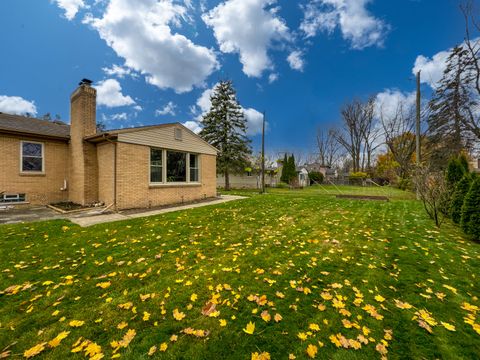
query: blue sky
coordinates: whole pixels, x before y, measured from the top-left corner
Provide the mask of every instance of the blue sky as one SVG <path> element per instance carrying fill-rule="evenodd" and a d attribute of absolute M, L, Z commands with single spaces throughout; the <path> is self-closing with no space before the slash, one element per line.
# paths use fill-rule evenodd
<path fill-rule="evenodd" d="M 0 111 L 21 113 L 28 111 L 40 116 L 48 112 L 69 120 L 69 96 L 81 78 L 93 79 L 99 93 L 97 116 L 111 128 L 125 127 L 178 121 L 198 130 L 198 120 L 208 108 L 208 92 L 219 79 L 228 77 L 234 81 L 240 102 L 248 118 L 254 146 L 258 149 L 261 112 L 266 111 L 268 124 L 267 145 L 270 151 L 314 150 L 316 128 L 327 128 L 340 122 L 339 109 L 344 103 L 356 97 L 376 96 L 387 107 L 398 101 L 413 101 L 413 69 L 422 69 L 424 76 L 422 88 L 427 96 L 442 72 L 447 49 L 463 41 L 464 31 L 463 20 L 456 0 L 235 0 L 217 1 L 207 0 L 2 0 L 0 4 L 2 52 L 0 58 Z"/>

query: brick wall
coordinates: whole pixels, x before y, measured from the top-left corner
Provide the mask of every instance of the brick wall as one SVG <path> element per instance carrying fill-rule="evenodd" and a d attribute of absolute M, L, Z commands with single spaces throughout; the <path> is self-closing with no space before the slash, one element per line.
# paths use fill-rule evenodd
<path fill-rule="evenodd" d="M 96 145 L 85 142 L 82 138 L 96 134 L 96 89 L 84 84 L 78 87 L 71 96 L 71 102 L 70 115 L 71 123 L 70 134 L 71 138 L 70 147 L 70 157 L 71 161 L 70 172 L 70 200 L 83 205 L 93 203 L 98 201 L 98 165 L 96 149 Z"/>
<path fill-rule="evenodd" d="M 140 208 L 144 208 L 192 201 L 216 196 L 216 156 L 201 154 L 200 157 L 201 179 L 200 177 L 201 185 L 186 185 L 174 186 L 168 185 L 151 187 L 149 184 L 149 158 L 150 148 L 147 146 L 129 144 L 118 142 L 117 147 L 117 209 Z"/>
<path fill-rule="evenodd" d="M 103 143 L 97 145 L 98 167 L 98 200 L 104 203 L 108 206 L 114 202 L 114 157 L 115 145 L 111 143 Z"/>
<path fill-rule="evenodd" d="M 0 167 L 0 192 L 15 193 L 26 193 L 26 200 L 32 204 L 37 204 L 41 205 L 68 200 L 68 191 L 60 191 L 64 184 L 64 179 L 68 179 L 68 144 L 64 142 L 54 141 L 38 140 L 26 137 L 17 137 L 0 135 L 0 152 L 2 155 L 2 159 Z M 20 173 L 20 148 L 22 140 L 29 141 L 42 142 L 44 145 L 45 174 L 37 175 Z"/>

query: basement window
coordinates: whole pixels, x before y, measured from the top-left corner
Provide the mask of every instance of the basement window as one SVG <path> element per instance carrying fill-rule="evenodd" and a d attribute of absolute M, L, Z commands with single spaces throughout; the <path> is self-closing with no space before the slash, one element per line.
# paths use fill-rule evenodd
<path fill-rule="evenodd" d="M 0 194 L 0 203 L 16 203 L 25 202 L 26 200 L 26 195 L 23 193 L 19 194 Z"/>
<path fill-rule="evenodd" d="M 44 172 L 44 143 L 21 141 L 21 172 L 25 172 L 40 173 Z"/>

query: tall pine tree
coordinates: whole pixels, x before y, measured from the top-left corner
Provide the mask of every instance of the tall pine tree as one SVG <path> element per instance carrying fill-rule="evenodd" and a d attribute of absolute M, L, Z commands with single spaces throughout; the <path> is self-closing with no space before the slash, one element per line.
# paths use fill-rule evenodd
<path fill-rule="evenodd" d="M 447 60 L 443 76 L 429 105 L 431 113 L 428 119 L 429 131 L 433 144 L 436 144 L 432 152 L 433 162 L 440 167 L 444 167 L 450 157 L 459 155 L 462 150 L 469 147 L 471 139 L 468 132 L 464 131 L 469 111 L 473 105 L 470 95 L 470 89 L 472 80 L 471 73 L 465 70 L 468 65 L 468 57 L 467 49 L 462 46 L 456 46 L 451 52 Z"/>
<path fill-rule="evenodd" d="M 217 172 L 223 174 L 225 179 L 225 189 L 230 190 L 230 182 L 229 177 L 231 173 L 239 172 L 243 170 L 248 163 L 248 157 L 251 153 L 250 142 L 246 135 L 247 126 L 247 122 L 242 109 L 237 99 L 235 90 L 232 81 L 228 80 L 224 80 L 219 82 L 215 87 L 210 98 L 211 102 L 211 107 L 209 112 L 203 116 L 202 122 L 203 128 L 200 134 L 207 142 L 216 147 L 219 151 L 217 158 Z"/>

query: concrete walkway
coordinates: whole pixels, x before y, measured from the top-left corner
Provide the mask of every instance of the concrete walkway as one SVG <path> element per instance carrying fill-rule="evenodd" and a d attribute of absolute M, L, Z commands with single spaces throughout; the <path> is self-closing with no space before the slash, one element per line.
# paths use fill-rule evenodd
<path fill-rule="evenodd" d="M 184 210 L 207 206 L 220 204 L 236 200 L 244 199 L 247 197 L 231 195 L 222 195 L 219 199 L 184 205 L 153 210 L 129 212 L 129 211 L 115 213 L 78 217 L 68 217 L 69 220 L 83 227 L 86 227 L 98 224 L 112 222 L 157 215 L 171 212 Z"/>

